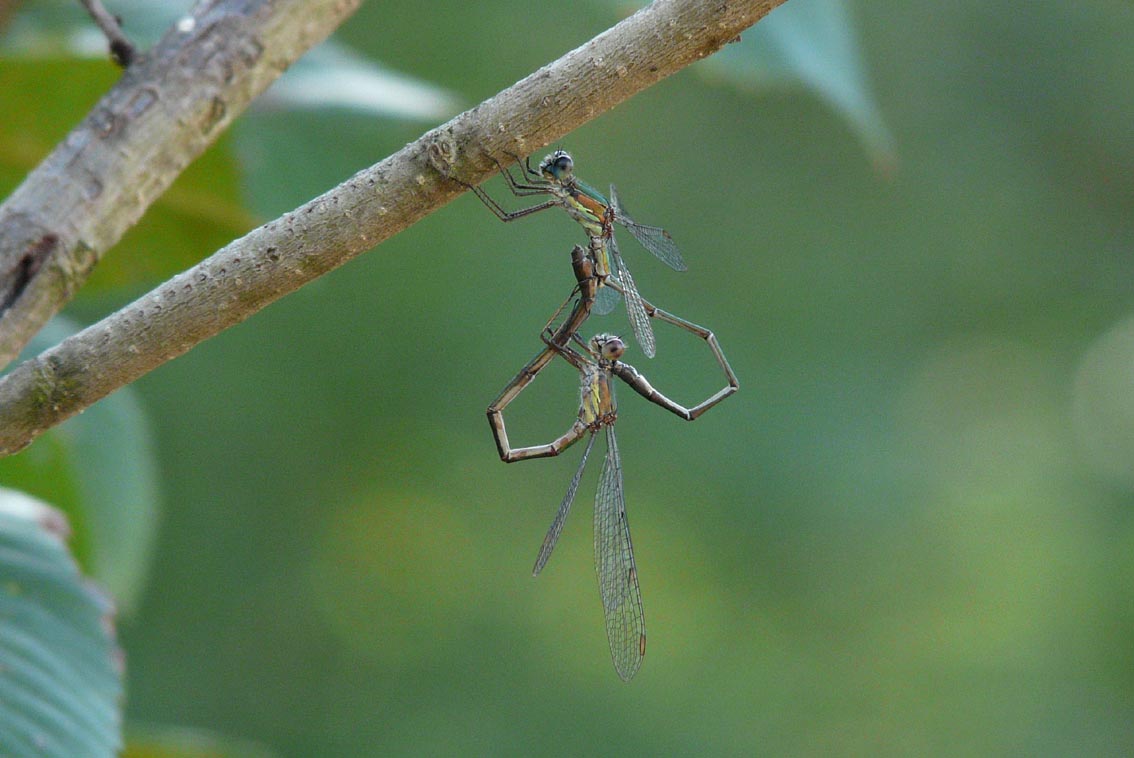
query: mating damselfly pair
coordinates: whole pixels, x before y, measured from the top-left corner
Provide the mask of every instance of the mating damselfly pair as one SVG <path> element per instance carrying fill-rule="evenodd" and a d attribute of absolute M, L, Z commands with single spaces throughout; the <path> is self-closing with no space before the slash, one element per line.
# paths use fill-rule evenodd
<path fill-rule="evenodd" d="M 539 332 L 544 346 L 505 387 L 488 408 L 488 417 L 501 460 L 511 462 L 555 456 L 587 436 L 582 458 L 542 544 L 532 574 L 537 575 L 544 568 L 558 540 L 599 431 L 605 437 L 606 451 L 595 500 L 594 523 L 595 562 L 611 654 L 618 676 L 627 681 L 637 673 L 645 653 L 646 632 L 643 606 L 625 505 L 621 462 L 614 430 L 617 413 L 614 377 L 649 401 L 685 420 L 692 421 L 739 389 L 738 381 L 712 332 L 654 306 L 640 295 L 615 239 L 614 224 L 623 226 L 649 251 L 676 271 L 687 267 L 668 231 L 636 223 L 624 210 L 613 184 L 608 198 L 575 177 L 572 157 L 564 151 L 558 150 L 545 157 L 534 170 L 528 160 L 521 161 L 523 174 L 517 179 L 504 164 L 494 158 L 511 192 L 518 197 L 549 196 L 544 202 L 515 211 L 507 211 L 481 188 L 451 177 L 469 189 L 502 221 L 512 221 L 558 206 L 581 224 L 588 238 L 588 247 L 574 246 L 571 259 L 576 281 L 573 291 Z M 612 311 L 621 295 L 635 337 L 645 355 L 652 358 L 657 350 L 650 319 L 682 328 L 705 341 L 726 378 L 726 386 L 689 408 L 657 391 L 637 369 L 621 360 L 627 347 L 619 336 L 601 333 L 584 342 L 577 333 L 592 311 L 601 314 Z M 578 370 L 580 403 L 577 417 L 565 433 L 545 444 L 513 448 L 508 440 L 503 411 L 558 355 Z M 570 304 L 567 315 L 557 322 Z"/>

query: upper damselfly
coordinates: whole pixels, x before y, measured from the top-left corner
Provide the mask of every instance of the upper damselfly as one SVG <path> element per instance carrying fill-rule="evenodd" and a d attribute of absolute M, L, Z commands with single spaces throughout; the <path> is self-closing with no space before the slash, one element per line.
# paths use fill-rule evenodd
<path fill-rule="evenodd" d="M 534 170 L 527 159 L 523 160 L 524 175 L 520 181 L 504 165 L 497 162 L 510 190 L 517 196 L 552 195 L 545 202 L 515 211 L 507 211 L 480 187 L 466 184 L 497 217 L 506 223 L 552 207 L 562 207 L 582 225 L 588 236 L 595 275 L 600 282 L 593 309 L 601 314 L 610 312 L 617 303 L 619 291 L 624 297 L 629 319 L 635 335 L 645 355 L 652 358 L 656 353 L 656 343 L 641 296 L 619 250 L 614 233 L 614 224 L 622 225 L 648 250 L 673 269 L 683 271 L 688 268 L 670 234 L 662 228 L 640 224 L 633 220 L 622 206 L 615 187 L 611 184 L 609 200 L 594 188 L 575 177 L 573 160 L 567 152 L 558 150 L 546 156 Z"/>

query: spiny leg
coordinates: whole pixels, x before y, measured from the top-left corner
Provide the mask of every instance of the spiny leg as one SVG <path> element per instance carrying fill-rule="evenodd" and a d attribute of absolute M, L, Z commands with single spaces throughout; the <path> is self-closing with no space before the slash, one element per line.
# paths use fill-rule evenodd
<path fill-rule="evenodd" d="M 503 411 L 535 378 L 558 353 L 582 371 L 588 363 L 587 359 L 569 347 L 542 335 L 547 346 L 522 368 L 487 409 L 487 415 L 501 459 L 507 463 L 536 458 L 555 456 L 578 441 L 589 427 L 577 418 L 569 430 L 554 440 L 545 444 L 513 449 L 508 439 Z M 553 338 L 567 340 L 567 336 L 557 333 Z M 577 334 L 572 333 L 570 337 L 578 341 Z"/>
<path fill-rule="evenodd" d="M 688 408 L 672 400 L 654 388 L 642 374 L 629 364 L 618 362 L 614 365 L 613 372 L 639 394 L 648 400 L 684 419 L 692 421 L 717 404 L 737 391 L 739 383 L 715 336 L 710 330 L 658 308 L 643 298 L 641 301 L 649 317 L 654 318 L 686 330 L 704 340 L 708 345 L 726 378 L 727 385 L 696 405 Z M 607 282 L 608 286 L 618 287 Z"/>
<path fill-rule="evenodd" d="M 549 182 L 537 173 L 531 170 L 530 165 L 525 157 L 524 162 L 527 174 L 531 174 L 533 178 L 527 182 L 519 181 L 510 173 L 510 169 L 493 157 L 502 175 L 514 194 L 518 196 L 533 194 L 546 194 L 550 192 Z M 520 160 L 518 156 L 509 154 L 518 164 Z"/>
<path fill-rule="evenodd" d="M 508 439 L 503 413 L 506 408 L 535 378 L 554 358 L 563 349 L 561 345 L 551 343 L 541 351 L 519 371 L 487 409 L 487 415 L 499 454 L 503 461 L 509 463 L 532 458 L 555 456 L 580 439 L 587 427 L 578 419 L 567 432 L 549 443 L 528 447 L 513 449 Z"/>
<path fill-rule="evenodd" d="M 711 330 L 663 310 L 643 299 L 643 304 L 650 316 L 688 331 L 706 341 L 725 375 L 728 385 L 732 392 L 736 391 L 739 387 L 739 382 L 721 348 L 717 339 Z"/>
<path fill-rule="evenodd" d="M 512 158 L 518 165 L 522 165 L 525 175 L 531 178 L 531 180 L 545 183 L 546 181 L 538 171 L 532 168 L 530 160 L 530 154 L 522 157 L 514 153 L 505 151 L 505 154 Z"/>
<path fill-rule="evenodd" d="M 498 413 L 494 416 L 490 410 L 489 418 L 493 428 L 501 458 L 504 462 L 509 463 L 538 458 L 553 457 L 558 455 L 564 450 L 576 443 L 587 431 L 587 427 L 582 421 L 576 420 L 569 430 L 555 439 L 548 443 L 520 448 L 510 448 L 502 414 Z"/>
<path fill-rule="evenodd" d="M 571 298 L 552 316 L 540 337 L 548 345 L 525 365 L 487 409 L 487 415 L 501 459 L 508 462 L 555 455 L 578 440 L 582 433 L 574 426 L 565 434 L 548 444 L 513 450 L 510 445 L 502 412 L 535 378 L 571 339 L 578 339 L 577 332 L 590 313 L 594 299 L 594 292 L 598 285 L 585 249 L 576 245 L 572 252 L 572 262 L 577 281 L 576 288 L 579 293 L 571 312 L 562 325 L 548 337 L 546 331 Z"/>
<path fill-rule="evenodd" d="M 473 192 L 489 210 L 502 221 L 509 222 L 555 206 L 559 204 L 557 200 L 552 199 L 537 205 L 515 211 L 507 211 L 481 187 L 462 180 L 450 173 L 446 177 Z M 496 158 L 489 156 L 496 164 L 501 173 L 506 179 L 507 185 L 514 195 L 520 196 L 543 195 L 552 194 L 546 186 L 524 185 L 518 185 L 512 176 L 507 170 Z"/>
<path fill-rule="evenodd" d="M 558 200 L 552 199 L 536 205 L 514 211 L 507 211 L 481 187 L 469 184 L 453 178 L 453 180 L 461 184 L 472 191 L 491 212 L 500 220 L 507 223 L 559 205 Z"/>
<path fill-rule="evenodd" d="M 561 344 L 566 343 L 572 335 L 576 334 L 581 325 L 589 316 L 594 305 L 595 295 L 600 283 L 594 274 L 593 262 L 587 257 L 587 249 L 575 244 L 572 253 L 572 268 L 576 278 L 576 285 L 572 293 L 546 323 L 540 335 L 548 334 L 552 324 L 577 292 L 578 298 L 570 315 L 558 329 L 550 335 L 552 341 Z"/>

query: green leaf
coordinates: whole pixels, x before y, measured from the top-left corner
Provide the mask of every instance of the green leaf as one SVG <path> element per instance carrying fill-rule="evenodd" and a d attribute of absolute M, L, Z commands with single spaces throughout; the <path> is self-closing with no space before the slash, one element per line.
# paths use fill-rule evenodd
<path fill-rule="evenodd" d="M 748 89 L 764 89 L 802 86 L 812 90 L 832 106 L 854 128 L 876 166 L 885 171 L 894 163 L 893 140 L 871 91 L 851 18 L 844 0 L 793 0 L 779 7 L 735 42 L 707 60 L 700 69 L 710 71 L 714 77 Z"/>
<path fill-rule="evenodd" d="M 20 492 L 0 488 L 0 753 L 9 758 L 61 758 L 115 756 L 120 745 L 121 666 L 110 622 L 113 609 L 110 600 L 82 577 L 64 542 L 69 528 L 62 513 Z"/>
<path fill-rule="evenodd" d="M 333 38 L 309 51 L 260 97 L 252 105 L 257 110 L 320 108 L 339 108 L 352 110 L 370 116 L 427 121 L 435 121 L 453 114 L 459 104 L 456 96 L 441 88 L 413 77 L 395 72 L 367 58 Z"/>
<path fill-rule="evenodd" d="M 84 568 L 110 591 L 122 608 L 133 608 L 144 586 L 156 533 L 159 509 L 156 463 L 144 414 L 133 389 L 125 388 L 48 432 L 26 450 L 0 460 L 0 483 L 24 490 L 58 506 L 68 514 L 75 530 L 74 549 Z M 57 317 L 31 341 L 22 358 L 37 354 L 78 330 L 65 319 Z"/>
<path fill-rule="evenodd" d="M 458 105 L 455 95 L 420 80 L 390 70 L 331 39 L 305 55 L 259 98 L 233 128 L 234 144 L 244 172 L 245 197 L 256 212 L 271 217 L 296 206 L 382 155 L 384 147 L 402 143 L 410 135 L 390 119 L 435 122 L 452 114 Z"/>

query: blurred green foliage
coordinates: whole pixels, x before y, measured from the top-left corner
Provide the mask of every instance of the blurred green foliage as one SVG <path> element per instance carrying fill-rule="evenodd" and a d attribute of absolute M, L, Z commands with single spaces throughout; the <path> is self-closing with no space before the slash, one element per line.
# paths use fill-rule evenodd
<path fill-rule="evenodd" d="M 128 387 L 45 433 L 39 441 L 21 454 L 0 459 L 0 482 L 52 504 L 66 513 L 72 533 L 68 545 L 88 575 L 99 582 L 114 598 L 117 611 L 128 614 L 134 610 L 148 577 L 161 506 L 154 451 L 145 412 L 133 387 Z M 37 355 L 78 331 L 78 326 L 65 317 L 56 317 L 30 341 L 18 361 Z"/>
<path fill-rule="evenodd" d="M 167 503 L 150 587 L 122 634 L 129 657 L 128 719 L 199 727 L 265 744 L 282 756 L 680 754 L 1119 754 L 1134 751 L 1134 475 L 1134 344 L 1130 339 L 1134 266 L 1134 11 L 1128 3 L 1039 1 L 1022 14 L 1013 3 L 857 3 L 850 7 L 870 88 L 893 141 L 894 167 L 879 174 L 853 130 L 806 89 L 740 92 L 685 70 L 564 139 L 582 177 L 599 187 L 614 181 L 639 220 L 669 228 L 691 268 L 676 275 L 628 243 L 623 246 L 641 291 L 655 303 L 714 329 L 742 382 L 741 393 L 691 425 L 623 392 L 619 436 L 651 644 L 642 670 L 628 687 L 610 670 L 590 555 L 590 525 L 584 495 L 545 574 L 532 581 L 529 568 L 579 455 L 507 466 L 497 461 L 483 410 L 538 345 L 537 329 L 572 286 L 567 254 L 582 234 L 563 213 L 503 226 L 467 195 L 356 261 L 144 378 L 136 386 L 150 414 Z M 494 2 L 432 5 L 399 1 L 366 4 L 338 37 L 379 60 L 478 102 L 612 24 L 610 7 Z M 373 120 L 367 139 L 358 115 L 286 116 L 256 113 L 236 126 L 241 151 L 267 146 L 241 190 L 261 215 L 287 210 L 417 136 L 426 125 Z M 717 386 L 704 346 L 660 328 L 657 360 L 627 355 L 663 392 L 689 401 Z M 565 366 L 531 386 L 508 419 L 515 440 L 538 442 L 564 430 L 574 417 L 573 373 Z M 180 240 L 201 257 L 239 232 L 227 144 L 218 146 L 211 202 L 223 213 L 188 216 Z M 83 113 L 113 73 L 37 130 L 23 172 Z M 158 207 L 108 258 L 164 254 Z M 104 289 L 75 303 L 71 315 L 89 322 L 135 293 Z M 623 314 L 589 321 L 588 330 L 626 330 Z M 61 108 L 62 95 L 25 104 L 19 112 Z"/>

